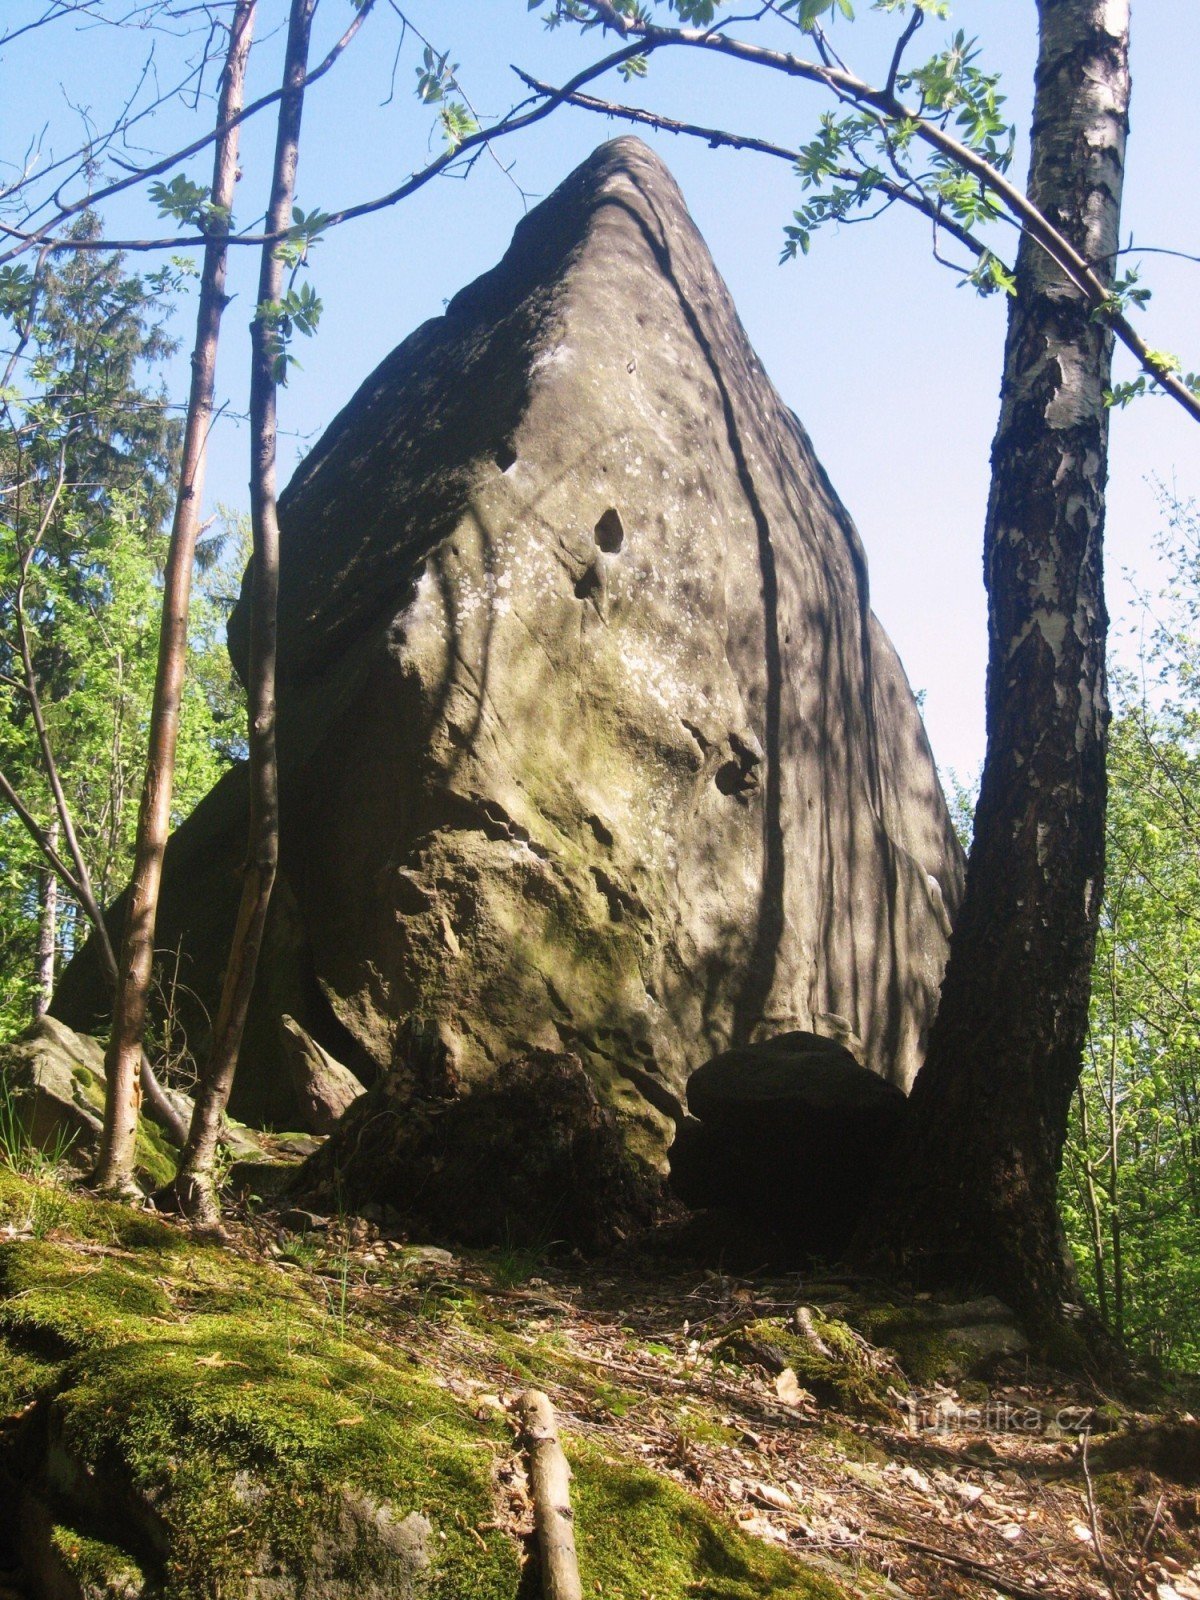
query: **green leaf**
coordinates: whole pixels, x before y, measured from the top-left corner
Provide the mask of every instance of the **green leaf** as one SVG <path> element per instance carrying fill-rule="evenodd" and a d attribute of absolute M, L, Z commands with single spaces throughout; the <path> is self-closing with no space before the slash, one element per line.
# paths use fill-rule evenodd
<path fill-rule="evenodd" d="M 159 216 L 173 219 L 185 224 L 202 225 L 203 214 L 210 192 L 208 188 L 194 184 L 182 174 L 177 174 L 168 183 L 158 182 L 152 183 L 148 191 L 151 202 L 156 206 Z"/>

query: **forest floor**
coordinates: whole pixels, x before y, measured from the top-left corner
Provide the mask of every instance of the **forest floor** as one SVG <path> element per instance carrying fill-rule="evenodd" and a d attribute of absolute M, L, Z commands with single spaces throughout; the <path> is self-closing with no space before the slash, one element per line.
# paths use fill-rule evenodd
<path fill-rule="evenodd" d="M 510 1411 L 520 1390 L 532 1383 L 550 1395 L 566 1437 L 592 1440 L 678 1482 L 752 1536 L 810 1559 L 832 1558 L 842 1584 L 859 1576 L 863 1595 L 1096 1597 L 1100 1600 L 1200 1600 L 1200 1431 L 1188 1410 L 1191 1393 L 1157 1391 L 1146 1411 L 1119 1402 L 1095 1382 L 1038 1366 L 1018 1352 L 987 1359 L 987 1382 L 961 1372 L 981 1353 L 940 1340 L 933 1296 L 913 1296 L 900 1354 L 852 1327 L 885 1326 L 874 1285 L 852 1278 L 735 1274 L 672 1262 L 669 1243 L 600 1262 L 555 1261 L 552 1251 L 455 1252 L 406 1244 L 358 1218 L 324 1219 L 287 1214 L 244 1219 L 234 1232 L 242 1245 L 313 1281 L 332 1311 L 404 1350 L 454 1395 L 475 1408 Z M 511 1533 L 525 1538 L 533 1525 L 523 1473 L 516 1456 L 505 1479 Z M 925 1309 L 931 1321 L 928 1339 L 913 1339 Z"/>
<path fill-rule="evenodd" d="M 0 1328 L 13 1342 L 9 1428 L 37 1412 L 37 1384 L 79 1415 L 81 1447 L 149 1389 L 130 1361 L 141 1338 L 175 1426 L 245 1429 L 254 1389 L 283 1412 L 291 1398 L 313 1422 L 343 1464 L 379 1425 L 371 1390 L 408 1371 L 479 1432 L 470 1449 L 491 1452 L 474 1512 L 448 1511 L 461 1562 L 529 1551 L 533 1514 L 513 1419 L 516 1397 L 530 1385 L 550 1395 L 579 1484 L 576 1530 L 588 1590 L 611 1600 L 815 1593 L 849 1596 L 1039 1597 L 1051 1600 L 1200 1600 L 1200 1433 L 1184 1391 L 1144 1390 L 1141 1407 L 1032 1363 L 991 1301 L 955 1306 L 917 1295 L 904 1302 L 859 1279 L 734 1273 L 682 1264 L 668 1237 L 600 1263 L 517 1249 L 462 1253 L 414 1243 L 369 1222 L 286 1210 L 232 1212 L 220 1247 L 174 1223 L 124 1221 L 120 1208 L 53 1197 L 8 1178 L 0 1187 L 0 1256 L 8 1274 Z M 638 1550 L 620 1551 L 621 1518 L 598 1510 L 604 1461 L 617 1462 L 642 1500 L 662 1482 L 659 1528 L 702 1512 L 707 1527 L 762 1550 L 732 1587 L 676 1580 L 640 1588 Z M 784 1552 L 814 1574 L 812 1589 L 769 1577 Z M 4 1600 L 28 1593 L 13 1571 L 0 1577 Z M 252 1371 L 266 1337 L 283 1352 Z M 494 1593 L 511 1593 L 501 1561 Z M 385 1452 L 404 1436 L 379 1434 Z M 26 1383 L 13 1359 L 31 1362 Z M 196 1548 L 214 1548 L 211 1527 Z"/>

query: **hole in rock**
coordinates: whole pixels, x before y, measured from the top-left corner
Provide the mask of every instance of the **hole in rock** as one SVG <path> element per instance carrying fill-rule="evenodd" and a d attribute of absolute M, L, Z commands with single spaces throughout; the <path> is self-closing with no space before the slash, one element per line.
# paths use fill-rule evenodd
<path fill-rule="evenodd" d="M 581 600 L 586 600 L 598 593 L 601 587 L 601 578 L 596 567 L 592 565 L 574 585 L 574 595 Z"/>
<path fill-rule="evenodd" d="M 595 525 L 596 543 L 603 552 L 611 554 L 618 552 L 622 547 L 624 539 L 623 524 L 617 509 L 609 507 Z"/>
<path fill-rule="evenodd" d="M 588 816 L 587 820 L 594 836 L 598 843 L 607 848 L 612 848 L 614 841 L 614 835 L 598 816 L 593 814 Z"/>
<path fill-rule="evenodd" d="M 733 796 L 742 796 L 758 788 L 758 779 L 756 773 L 737 760 L 728 760 L 719 767 L 714 776 L 715 785 L 722 794 Z"/>
<path fill-rule="evenodd" d="M 518 458 L 516 452 L 506 440 L 498 446 L 494 453 L 494 461 L 501 472 L 505 473 L 515 464 Z"/>
<path fill-rule="evenodd" d="M 624 897 L 618 888 L 607 875 L 599 869 L 592 867 L 591 872 L 597 889 L 607 902 L 610 920 L 614 922 L 623 922 L 625 914 Z"/>

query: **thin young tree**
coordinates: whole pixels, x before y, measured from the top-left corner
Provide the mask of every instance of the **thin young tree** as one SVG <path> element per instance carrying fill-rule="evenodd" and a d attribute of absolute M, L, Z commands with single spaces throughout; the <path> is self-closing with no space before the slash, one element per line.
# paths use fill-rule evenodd
<path fill-rule="evenodd" d="M 102 974 L 111 985 L 117 970 L 101 909 L 107 878 L 125 855 L 124 751 L 130 724 L 128 703 L 100 707 L 85 685 L 103 680 L 111 664 L 120 676 L 141 653 L 123 628 L 132 623 L 129 563 L 144 579 L 156 558 L 154 549 L 178 444 L 178 428 L 161 393 L 147 387 L 141 369 L 173 348 L 162 330 L 162 279 L 128 273 L 118 253 L 73 253 L 60 270 L 43 251 L 32 274 L 9 276 L 0 307 L 15 336 L 0 393 L 0 457 L 5 469 L 0 495 L 0 675 L 10 712 L 0 790 L 58 882 L 75 898 L 95 932 Z M 182 1142 L 187 1129 L 145 1065 L 142 1086 L 155 1116 Z M 78 638 L 79 617 L 104 612 L 106 640 L 93 657 Z M 50 892 L 43 890 L 43 991 L 51 966 Z M 101 793 L 92 776 L 100 740 L 106 747 L 112 778 Z M 72 227 L 79 239 L 94 239 L 97 219 L 85 213 Z M 26 384 L 10 388 L 8 381 L 28 354 Z M 48 805 L 52 820 L 43 824 L 35 814 Z"/>
<path fill-rule="evenodd" d="M 53 994 L 57 964 L 58 920 L 58 879 L 54 869 L 47 864 L 38 873 L 38 932 L 36 958 L 34 997 L 32 1009 L 34 1022 L 46 1014 Z M 45 842 L 49 849 L 56 850 L 59 842 L 59 824 L 53 819 L 46 829 Z"/>
<path fill-rule="evenodd" d="M 154 698 L 151 713 L 148 753 L 109 1044 L 107 1049 L 104 1129 L 96 1180 L 105 1191 L 126 1190 L 132 1184 L 146 1015 L 153 973 L 155 928 L 164 854 L 171 821 L 174 773 L 187 654 L 191 582 L 200 523 L 209 434 L 213 419 L 217 354 L 224 307 L 229 231 L 238 171 L 239 124 L 257 0 L 236 0 L 219 94 L 212 185 L 202 213 L 209 238 L 204 251 L 179 482 L 166 567 Z"/>
<path fill-rule="evenodd" d="M 252 593 L 248 682 L 250 809 L 249 836 L 242 892 L 215 1027 L 211 1055 L 198 1090 L 191 1126 L 176 1179 L 161 1198 L 199 1222 L 214 1223 L 220 1218 L 213 1171 L 223 1118 L 236 1071 L 279 855 L 278 771 L 276 749 L 276 652 L 279 542 L 276 495 L 277 395 L 287 362 L 284 299 L 285 234 L 292 218 L 311 24 L 317 0 L 291 0 L 271 190 L 265 230 L 271 241 L 263 246 L 252 337 L 250 410 L 251 444 Z"/>

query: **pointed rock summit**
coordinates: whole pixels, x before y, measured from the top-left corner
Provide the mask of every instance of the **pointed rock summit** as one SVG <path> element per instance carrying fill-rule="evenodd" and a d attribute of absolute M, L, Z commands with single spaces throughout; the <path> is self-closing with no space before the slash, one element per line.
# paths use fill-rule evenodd
<path fill-rule="evenodd" d="M 235 1101 L 239 1115 L 286 1121 L 294 1109 L 279 1040 L 284 1012 L 375 1089 L 349 1115 L 359 1121 L 413 1101 L 462 1104 L 518 1083 L 569 1081 L 589 1137 L 661 1169 L 692 1071 L 721 1050 L 800 1029 L 835 1038 L 872 1071 L 906 1089 L 920 1064 L 961 888 L 962 862 L 914 699 L 893 649 L 870 611 L 864 551 L 803 430 L 769 382 L 672 177 L 646 145 L 626 137 L 602 146 L 519 225 L 505 258 L 411 336 L 368 379 L 300 469 L 283 499 L 279 677 L 283 868 Z M 159 946 L 183 944 L 185 981 L 213 1007 L 244 847 L 244 775 L 232 773 L 197 810 L 171 845 Z M 78 1025 L 98 995 L 82 960 L 65 977 L 57 1009 Z M 246 593 L 230 625 L 233 657 L 244 671 Z"/>

